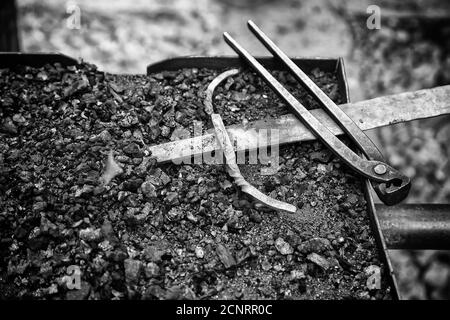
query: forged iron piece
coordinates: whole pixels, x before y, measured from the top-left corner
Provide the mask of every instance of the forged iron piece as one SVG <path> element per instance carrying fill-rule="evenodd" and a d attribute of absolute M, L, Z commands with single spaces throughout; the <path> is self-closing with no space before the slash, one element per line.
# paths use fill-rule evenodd
<path fill-rule="evenodd" d="M 231 76 L 237 75 L 239 73 L 239 69 L 231 69 L 222 73 L 215 78 L 208 86 L 206 92 L 206 96 L 204 102 L 205 112 L 209 115 L 210 115 L 214 112 L 213 103 L 213 94 L 215 89 L 220 83 L 226 79 Z"/>
<path fill-rule="evenodd" d="M 270 72 L 265 68 L 249 53 L 232 38 L 226 31 L 223 35 L 225 40 L 230 46 L 234 50 L 241 56 L 290 107 L 292 112 L 337 156 L 352 169 L 372 181 L 385 184 L 380 187 L 382 197 L 380 198 L 388 205 L 393 205 L 403 200 L 408 194 L 410 187 L 410 179 L 391 166 L 380 160 L 367 160 L 360 157 L 335 136 L 327 127 L 322 125 L 300 102 L 272 76 Z M 380 168 L 381 166 L 385 168 L 378 174 L 374 169 L 376 167 Z"/>
<path fill-rule="evenodd" d="M 291 213 L 295 213 L 297 209 L 296 206 L 274 199 L 264 194 L 245 180 L 240 171 L 236 161 L 236 157 L 234 148 L 221 117 L 219 114 L 214 113 L 213 104 L 213 94 L 216 87 L 224 80 L 233 75 L 235 75 L 240 71 L 237 69 L 231 69 L 219 75 L 211 82 L 206 91 L 206 95 L 204 103 L 206 113 L 210 115 L 215 131 L 215 136 L 223 153 L 228 174 L 233 178 L 235 183 L 239 186 L 242 191 L 266 206 L 276 210 L 285 211 Z"/>
<path fill-rule="evenodd" d="M 245 180 L 241 173 L 237 164 L 235 152 L 232 144 L 222 120 L 219 114 L 212 114 L 211 118 L 215 129 L 215 133 L 223 151 L 228 174 L 233 178 L 235 182 L 241 189 L 244 192 L 265 205 L 273 209 L 285 211 L 291 213 L 295 213 L 297 209 L 296 206 L 274 199 L 264 194 Z"/>

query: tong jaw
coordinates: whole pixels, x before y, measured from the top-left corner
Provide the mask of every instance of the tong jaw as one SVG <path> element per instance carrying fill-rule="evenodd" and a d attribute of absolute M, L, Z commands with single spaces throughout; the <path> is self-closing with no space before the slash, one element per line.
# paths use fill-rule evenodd
<path fill-rule="evenodd" d="M 411 181 L 409 177 L 403 175 L 400 177 L 396 178 L 393 183 L 380 183 L 372 182 L 372 186 L 377 195 L 382 202 L 389 206 L 395 205 L 402 201 L 408 196 L 411 186 Z"/>

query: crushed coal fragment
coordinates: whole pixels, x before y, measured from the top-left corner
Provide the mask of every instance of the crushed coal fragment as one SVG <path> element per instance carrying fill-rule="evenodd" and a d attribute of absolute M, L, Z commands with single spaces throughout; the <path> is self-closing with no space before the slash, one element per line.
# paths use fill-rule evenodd
<path fill-rule="evenodd" d="M 220 260 L 226 268 L 230 268 L 236 265 L 236 261 L 231 252 L 227 247 L 222 244 L 218 244 L 216 248 L 216 252 L 219 257 Z"/>

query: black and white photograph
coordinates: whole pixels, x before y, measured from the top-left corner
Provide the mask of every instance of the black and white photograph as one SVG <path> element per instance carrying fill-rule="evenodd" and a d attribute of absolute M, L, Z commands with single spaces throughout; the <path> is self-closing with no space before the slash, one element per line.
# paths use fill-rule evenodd
<path fill-rule="evenodd" d="M 0 301 L 6 305 L 13 300 L 166 300 L 145 302 L 152 306 L 171 301 L 159 310 L 169 316 L 202 318 L 282 315 L 282 302 L 294 308 L 306 300 L 349 301 L 450 300 L 450 2 L 446 0 L 316 0 L 135 0 L 1 0 L 0 5 Z"/>

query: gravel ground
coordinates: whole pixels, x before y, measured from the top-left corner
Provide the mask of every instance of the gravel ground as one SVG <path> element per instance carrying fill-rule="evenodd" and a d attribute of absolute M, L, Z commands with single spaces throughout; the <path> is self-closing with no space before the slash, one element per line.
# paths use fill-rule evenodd
<path fill-rule="evenodd" d="M 407 10 L 417 13 L 416 17 L 405 17 L 382 15 L 382 29 L 375 31 L 365 29 L 365 15 L 349 16 L 349 25 L 353 31 L 353 58 L 360 68 L 359 75 L 361 90 L 366 98 L 450 84 L 449 66 L 450 60 L 450 9 L 448 1 L 435 1 L 423 3 L 416 1 L 405 2 L 399 1 L 380 1 L 381 10 Z M 413 179 L 411 191 L 407 201 L 413 203 L 448 203 L 450 199 L 450 118 L 446 116 L 432 119 L 391 126 L 374 131 L 371 136 L 378 142 L 390 163 L 399 168 Z M 403 297 L 407 299 L 450 299 L 450 283 L 448 259 L 450 255 L 449 251 L 401 251 L 397 250 L 390 253 L 396 271 Z"/>
<path fill-rule="evenodd" d="M 169 140 L 176 128 L 184 127 L 185 119 L 205 120 L 202 103 L 205 87 L 217 71 L 188 69 L 142 77 L 105 75 L 92 65 L 84 64 L 79 67 L 62 68 L 58 65 L 35 69 L 27 67 L 1 71 L 1 148 L 5 151 L 0 159 L 1 176 L 0 211 L 1 244 L 0 285 L 1 298 L 70 299 L 217 299 L 351 299 L 389 299 L 389 290 L 371 233 L 360 181 L 343 167 L 318 141 L 280 148 L 280 171 L 272 176 L 260 176 L 261 165 L 241 166 L 244 177 L 262 191 L 278 199 L 294 203 L 299 209 L 295 215 L 277 213 L 263 208 L 240 192 L 229 179 L 223 166 L 156 164 L 146 150 L 145 146 Z M 246 101 L 251 99 L 261 104 L 257 117 L 268 115 L 269 106 L 276 106 L 274 115 L 286 113 L 286 109 L 252 73 L 246 72 L 227 83 L 228 91 L 217 90 L 216 104 L 229 124 L 257 116 L 245 110 Z M 318 83 L 335 101 L 339 101 L 334 76 L 314 69 L 312 75 Z M 81 286 L 79 290 L 69 290 L 67 273 L 74 265 L 81 270 Z M 286 84 L 290 79 L 283 73 L 273 73 Z M 306 104 L 303 91 L 297 89 L 296 94 Z"/>

